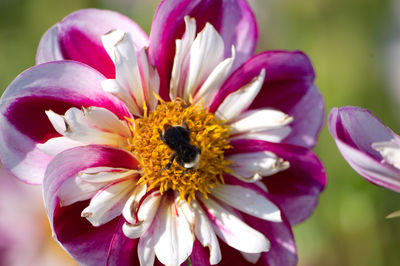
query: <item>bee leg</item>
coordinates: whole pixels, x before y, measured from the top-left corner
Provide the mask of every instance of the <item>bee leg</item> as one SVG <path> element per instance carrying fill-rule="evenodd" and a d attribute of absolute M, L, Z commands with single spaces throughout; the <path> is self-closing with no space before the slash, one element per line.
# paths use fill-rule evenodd
<path fill-rule="evenodd" d="M 175 152 L 171 154 L 168 164 L 164 167 L 163 167 L 161 171 L 170 169 L 171 165 L 172 167 L 173 161 L 174 161 L 176 157 L 176 153 Z"/>

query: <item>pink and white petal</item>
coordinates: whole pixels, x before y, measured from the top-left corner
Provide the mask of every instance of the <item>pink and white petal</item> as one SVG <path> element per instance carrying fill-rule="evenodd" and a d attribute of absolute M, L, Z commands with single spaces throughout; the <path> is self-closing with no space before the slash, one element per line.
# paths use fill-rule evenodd
<path fill-rule="evenodd" d="M 166 195 L 163 200 L 154 221 L 152 225 L 153 231 L 154 250 L 158 260 L 165 265 L 179 265 L 186 261 L 190 254 L 191 254 L 194 240 L 194 232 L 192 232 L 192 226 L 186 218 L 178 204 L 179 197 L 171 196 Z M 179 204 L 188 204 L 183 199 Z"/>
<path fill-rule="evenodd" d="M 258 152 L 254 152 L 238 153 L 226 156 L 226 159 L 234 163 L 228 167 L 232 170 L 231 176 L 232 175 L 236 177 L 243 181 L 248 182 L 253 182 L 259 180 L 265 176 L 270 176 L 279 172 L 285 170 L 290 166 L 289 162 L 285 161 L 272 152 L 266 151 L 260 151 Z"/>
<path fill-rule="evenodd" d="M 121 214 L 124 207 L 130 195 L 130 193 L 136 184 L 136 180 L 132 178 L 122 180 L 118 180 L 104 187 L 97 192 L 92 198 L 89 205 L 82 211 L 81 216 L 86 218 L 90 221 L 93 226 L 99 226 L 106 223 L 110 221 Z"/>
<path fill-rule="evenodd" d="M 161 196 L 159 192 L 154 192 L 144 198 L 140 206 L 132 206 L 132 203 L 137 203 L 141 198 L 137 199 L 137 195 L 133 195 L 126 204 L 123 212 L 124 218 L 130 223 L 124 223 L 123 227 L 123 231 L 126 236 L 130 238 L 139 238 L 147 231 L 149 227 L 153 222 L 153 220 L 158 211 L 161 200 Z M 140 208 L 137 212 L 137 222 L 135 216 L 137 208 Z"/>
<path fill-rule="evenodd" d="M 372 143 L 372 148 L 379 152 L 383 158 L 382 162 L 384 162 L 388 164 L 393 165 L 395 168 L 400 169 L 400 144 L 399 140 L 393 139 L 389 141 L 377 142 Z"/>
<path fill-rule="evenodd" d="M 215 98 L 209 109 L 211 112 L 215 112 L 218 107 L 229 94 L 237 90 L 248 83 L 260 74 L 261 69 L 266 69 L 266 77 L 261 90 L 249 108 L 252 109 L 258 109 L 267 107 L 277 109 L 295 118 L 291 124 L 292 132 L 284 141 L 288 143 L 309 147 L 314 146 L 323 122 L 324 112 L 324 105 L 323 100 L 317 88 L 314 84 L 315 74 L 311 63 L 307 56 L 301 52 L 273 51 L 267 51 L 259 54 L 253 57 L 235 71 L 222 86 Z"/>
<path fill-rule="evenodd" d="M 192 201 L 191 206 L 195 213 L 195 233 L 196 237 L 203 247 L 207 247 L 209 250 L 209 264 L 214 265 L 220 262 L 222 258 L 218 240 L 215 233 L 211 223 L 208 218 L 206 214 L 200 206 L 197 201 Z M 191 257 L 192 260 L 192 254 Z"/>
<path fill-rule="evenodd" d="M 38 149 L 47 154 L 51 156 L 54 156 L 59 153 L 65 150 L 83 145 L 81 142 L 75 141 L 69 138 L 65 137 L 55 137 L 46 141 L 45 143 L 41 144 L 37 144 Z"/>
<path fill-rule="evenodd" d="M 133 177 L 139 173 L 139 171 L 137 170 L 132 170 L 123 168 L 103 167 L 92 167 L 94 168 L 89 168 L 82 171 L 78 174 L 78 177 L 84 181 L 93 183 L 102 182 L 111 182 L 119 179 L 128 178 L 126 177 L 135 178 Z"/>
<path fill-rule="evenodd" d="M 261 141 L 240 139 L 242 140 L 234 140 L 229 143 L 234 147 L 226 153 L 228 155 L 232 154 L 251 153 L 265 151 L 271 152 L 289 163 L 290 167 L 286 170 L 282 171 L 270 176 L 263 178 L 263 183 L 267 186 L 270 197 L 281 209 L 292 225 L 298 224 L 308 218 L 312 213 L 318 202 L 319 196 L 326 184 L 326 172 L 321 162 L 315 154 L 310 150 L 303 147 L 287 144 L 280 144 Z"/>
<path fill-rule="evenodd" d="M 279 143 L 283 142 L 284 139 L 286 143 L 285 137 L 286 138 L 290 134 L 292 130 L 290 126 L 283 126 L 283 127 L 264 130 L 258 131 L 241 133 L 234 135 L 229 138 L 229 140 L 240 139 L 250 139 L 266 141 L 270 142 Z"/>
<path fill-rule="evenodd" d="M 268 251 L 270 248 L 270 243 L 266 237 L 259 232 L 250 227 L 243 221 L 239 218 L 231 211 L 227 210 L 218 203 L 210 198 L 206 199 L 202 198 L 201 200 L 204 205 L 205 210 L 213 224 L 214 231 L 220 238 L 230 246 L 240 251 L 251 253 L 255 253 Z"/>
<path fill-rule="evenodd" d="M 98 167 L 109 167 L 133 169 L 138 169 L 138 163 L 134 157 L 129 152 L 119 149 L 93 145 L 88 145 L 90 146 L 79 147 L 67 150 L 55 156 L 47 168 L 43 184 L 44 198 L 46 210 L 49 216 L 50 222 L 52 223 L 55 208 L 60 204 L 59 194 L 62 190 L 62 186 L 70 179 L 74 179 L 82 171 L 89 168 Z"/>
<path fill-rule="evenodd" d="M 261 219 L 266 220 L 273 222 L 282 222 L 281 215 L 279 208 L 272 202 L 267 198 L 253 190 L 243 187 L 235 185 L 223 184 L 225 185 L 217 186 L 211 190 L 211 194 L 216 198 L 225 203 L 236 209 L 253 216 Z"/>
<path fill-rule="evenodd" d="M 60 136 L 53 127 L 45 113 L 46 109 L 59 113 L 64 113 L 71 107 L 82 107 L 97 106 L 106 108 L 122 119 L 131 115 L 123 103 L 113 96 L 103 91 L 100 86 L 101 81 L 105 79 L 100 73 L 89 67 L 80 63 L 68 61 L 59 61 L 44 64 L 31 68 L 19 75 L 10 85 L 2 96 L 0 104 L 1 121 L 0 126 L 2 146 L 0 150 L 0 154 L 4 161 L 3 163 L 21 179 L 33 183 L 41 183 L 45 169 L 51 157 L 38 149 L 36 144 L 45 142 L 50 138 Z M 25 171 L 28 164 L 31 171 Z"/>
<path fill-rule="evenodd" d="M 150 62 L 155 65 L 159 73 L 161 82 L 160 94 L 163 99 L 168 99 L 169 92 L 168 88 L 172 66 L 173 59 L 175 54 L 175 40 L 181 39 L 185 27 L 184 16 L 190 16 L 196 20 L 197 27 L 197 31 L 202 30 L 207 22 L 213 25 L 222 37 L 225 44 L 225 58 L 230 56 L 232 45 L 235 46 L 237 54 L 235 65 L 238 66 L 246 60 L 253 54 L 257 42 L 258 34 L 257 27 L 254 15 L 246 0 L 225 0 L 221 1 L 207 0 L 168 0 L 162 1 L 157 10 L 153 20 L 150 38 L 149 52 Z"/>
<path fill-rule="evenodd" d="M 250 110 L 239 116 L 238 119 L 230 123 L 232 130 L 230 134 L 233 135 L 240 133 L 243 133 L 255 131 L 261 131 L 269 129 L 274 129 L 284 127 L 291 123 L 293 121 L 293 117 L 289 116 L 281 111 L 269 108 L 262 108 L 264 109 Z"/>
<path fill-rule="evenodd" d="M 79 201 L 83 201 L 92 198 L 101 188 L 106 186 L 109 182 L 103 182 L 93 183 L 87 182 L 79 178 L 79 173 L 73 177 L 66 180 L 60 187 L 58 191 L 59 202 L 60 206 L 67 206 Z"/>
<path fill-rule="evenodd" d="M 228 95 L 227 96 L 218 107 L 218 108 L 215 112 L 216 116 L 221 119 L 229 121 L 234 119 L 238 117 L 243 111 L 247 109 L 256 97 L 260 90 L 263 84 L 265 77 L 265 69 L 262 69 L 258 76 L 251 81 L 247 84 L 235 91 Z"/>
<path fill-rule="evenodd" d="M 135 45 L 139 49 L 148 45 L 148 36 L 138 25 L 127 17 L 123 15 L 113 11 L 94 9 L 84 9 L 75 12 L 69 15 L 50 29 L 42 38 L 39 45 L 37 53 L 36 62 L 38 64 L 62 59 L 78 61 L 88 65 L 96 69 L 108 78 L 115 78 L 115 70 L 114 65 L 103 47 L 101 40 L 101 36 L 114 29 L 119 29 L 125 32 L 129 32 L 134 38 Z"/>
<path fill-rule="evenodd" d="M 183 96 L 183 100 L 189 100 L 189 96 L 193 96 L 197 90 L 204 82 L 217 65 L 224 59 L 224 43 L 222 38 L 211 24 L 206 23 L 205 27 L 198 34 L 192 44 L 190 51 L 190 62 L 184 89 Z"/>
<path fill-rule="evenodd" d="M 332 109 L 329 116 L 329 129 L 337 144 L 343 156 L 353 168 L 357 172 L 372 183 L 395 191 L 400 192 L 400 170 L 391 165 L 382 162 L 383 158 L 379 152 L 372 148 L 372 143 L 391 141 L 399 137 L 382 124 L 381 121 L 365 109 L 354 107 L 344 107 L 339 109 L 337 108 Z"/>

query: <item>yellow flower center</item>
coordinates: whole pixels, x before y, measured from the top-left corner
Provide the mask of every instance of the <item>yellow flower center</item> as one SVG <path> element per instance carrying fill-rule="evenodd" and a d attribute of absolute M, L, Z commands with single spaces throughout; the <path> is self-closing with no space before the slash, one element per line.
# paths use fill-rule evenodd
<path fill-rule="evenodd" d="M 139 161 L 144 173 L 137 183 L 142 184 L 147 184 L 149 190 L 155 188 L 159 189 L 161 193 L 171 189 L 179 192 L 181 199 L 195 199 L 195 195 L 197 191 L 201 193 L 206 197 L 210 189 L 224 182 L 222 173 L 230 171 L 227 167 L 231 162 L 224 160 L 224 151 L 230 147 L 229 143 L 227 139 L 229 135 L 229 127 L 221 120 L 220 120 L 199 105 L 188 104 L 180 99 L 170 102 L 161 102 L 154 111 L 147 116 L 132 121 L 131 129 L 133 133 L 133 137 L 129 140 L 131 151 Z M 200 160 L 197 166 L 192 169 L 188 169 L 178 164 L 176 159 L 169 169 L 165 169 L 166 165 L 170 162 L 170 157 L 174 151 L 163 142 L 160 137 L 159 130 L 163 131 L 165 123 L 174 126 L 182 126 L 182 122 L 186 123 L 190 132 L 190 144 L 201 149 Z"/>

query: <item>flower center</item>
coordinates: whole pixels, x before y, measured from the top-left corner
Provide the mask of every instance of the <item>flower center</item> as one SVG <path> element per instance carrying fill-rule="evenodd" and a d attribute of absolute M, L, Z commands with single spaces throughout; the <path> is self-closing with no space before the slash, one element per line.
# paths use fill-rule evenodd
<path fill-rule="evenodd" d="M 223 121 L 216 118 L 215 115 L 210 113 L 199 105 L 188 104 L 179 98 L 171 102 L 161 102 L 154 111 L 147 116 L 134 120 L 131 127 L 133 137 L 130 140 L 131 151 L 140 162 L 144 173 L 138 182 L 140 184 L 146 184 L 149 190 L 155 188 L 159 189 L 161 193 L 171 189 L 179 192 L 182 199 L 195 199 L 195 195 L 197 191 L 201 192 L 206 198 L 210 188 L 214 188 L 218 184 L 224 183 L 223 177 L 223 173 L 229 172 L 227 166 L 231 163 L 224 159 L 224 151 L 230 147 L 228 140 L 229 134 L 229 127 Z M 182 137 L 176 138 L 175 150 L 165 143 L 160 135 L 160 131 L 165 132 L 165 125 L 186 127 L 189 132 L 190 140 L 185 141 Z M 192 168 L 182 166 L 180 162 L 184 159 L 179 157 L 186 157 L 176 147 L 178 145 L 188 146 L 189 143 L 193 150 L 198 152 L 200 159 L 196 161 L 196 166 Z M 173 154 L 176 154 L 174 162 L 171 159 Z"/>

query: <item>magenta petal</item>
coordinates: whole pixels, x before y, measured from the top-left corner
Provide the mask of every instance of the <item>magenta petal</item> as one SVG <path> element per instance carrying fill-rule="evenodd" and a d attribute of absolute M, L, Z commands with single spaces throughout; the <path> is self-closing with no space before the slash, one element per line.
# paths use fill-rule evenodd
<path fill-rule="evenodd" d="M 244 153 L 269 150 L 290 163 L 290 167 L 288 169 L 271 176 L 265 177 L 262 180 L 267 187 L 269 192 L 269 196 L 281 209 L 292 225 L 298 224 L 308 218 L 312 213 L 318 202 L 319 196 L 326 184 L 326 173 L 322 164 L 316 155 L 310 150 L 306 148 L 289 144 L 283 144 L 254 140 L 233 140 L 230 144 L 234 147 L 229 153 Z"/>
<path fill-rule="evenodd" d="M 324 103 L 322 97 L 314 83 L 315 74 L 310 61 L 306 55 L 301 52 L 273 51 L 268 51 L 259 54 L 253 57 L 235 71 L 227 81 L 223 85 L 211 104 L 210 111 L 214 113 L 227 95 L 247 84 L 253 79 L 259 75 L 262 69 L 266 70 L 265 80 L 262 88 L 250 107 L 252 109 L 267 107 L 275 108 L 288 114 L 293 116 L 295 120 L 291 123 L 292 133 L 283 141 L 291 144 L 300 145 L 306 147 L 312 147 L 316 144 L 316 140 L 323 123 L 324 113 Z"/>
<path fill-rule="evenodd" d="M 99 71 L 108 78 L 115 78 L 115 68 L 113 63 L 104 48 L 101 41 L 101 36 L 114 29 L 120 29 L 131 34 L 138 49 L 148 45 L 148 36 L 137 24 L 127 17 L 114 11 L 94 9 L 84 9 L 75 12 L 69 15 L 50 29 L 43 35 L 38 48 L 36 60 L 37 64 L 58 60 L 72 60 L 81 62 L 91 66 Z"/>
<path fill-rule="evenodd" d="M 36 148 L 36 143 L 43 143 L 50 138 L 58 136 L 45 113 L 46 110 L 52 110 L 57 113 L 62 114 L 72 107 L 79 108 L 93 106 L 103 107 L 113 112 L 121 119 L 130 115 L 125 105 L 118 99 L 102 90 L 101 82 L 106 78 L 95 70 L 78 62 L 66 61 L 60 61 L 39 65 L 29 69 L 18 76 L 10 85 L 2 96 L 0 104 L 1 121 L 0 126 L 0 135 L 1 145 L 0 154 L 4 164 L 17 176 L 28 183 L 41 183 L 46 165 L 51 158 Z"/>
<path fill-rule="evenodd" d="M 339 149 L 343 156 L 352 167 L 356 171 L 365 178 L 372 183 L 395 191 L 400 192 L 400 170 L 388 164 L 382 162 L 382 156 L 371 147 L 372 143 L 389 141 L 400 138 L 388 128 L 376 117 L 369 111 L 362 108 L 348 106 L 340 108 L 333 108 L 329 115 L 329 129 Z"/>
<path fill-rule="evenodd" d="M 133 265 L 137 260 L 136 247 L 137 241 L 126 238 L 123 234 L 122 229 L 122 225 L 124 221 L 123 217 L 116 218 L 110 222 L 98 227 L 93 227 L 86 219 L 81 217 L 81 212 L 89 203 L 89 201 L 79 202 L 69 206 L 61 207 L 58 200 L 57 192 L 65 181 L 70 178 L 74 178 L 81 170 L 94 167 L 114 167 L 118 168 L 137 169 L 138 163 L 129 152 L 114 148 L 91 145 L 89 146 L 79 147 L 67 150 L 55 156 L 48 166 L 43 184 L 45 205 L 55 237 L 63 246 L 80 264 L 91 265 L 99 264 L 103 265 L 105 261 L 109 261 L 109 265 Z"/>
<path fill-rule="evenodd" d="M 254 15 L 246 0 L 223 0 L 219 1 L 211 0 L 163 0 L 159 6 L 154 17 L 150 36 L 149 55 L 151 63 L 156 66 L 160 76 L 161 83 L 160 94 L 164 99 L 168 99 L 168 89 L 173 60 L 175 53 L 175 40 L 181 38 L 184 32 L 185 27 L 184 22 L 184 17 L 189 16 L 195 18 L 197 23 L 197 32 L 202 30 L 206 22 L 211 23 L 221 35 L 224 38 L 226 57 L 230 55 L 232 44 L 236 49 L 236 58 L 235 65 L 237 66 L 241 64 L 251 56 L 254 52 L 258 37 L 257 27 Z"/>
<path fill-rule="evenodd" d="M 209 260 L 209 256 L 210 256 L 208 247 L 203 247 L 200 242 L 196 239 L 193 244 L 193 247 L 192 252 L 190 256 L 190 261 L 192 266 L 208 266 L 210 265 Z"/>

